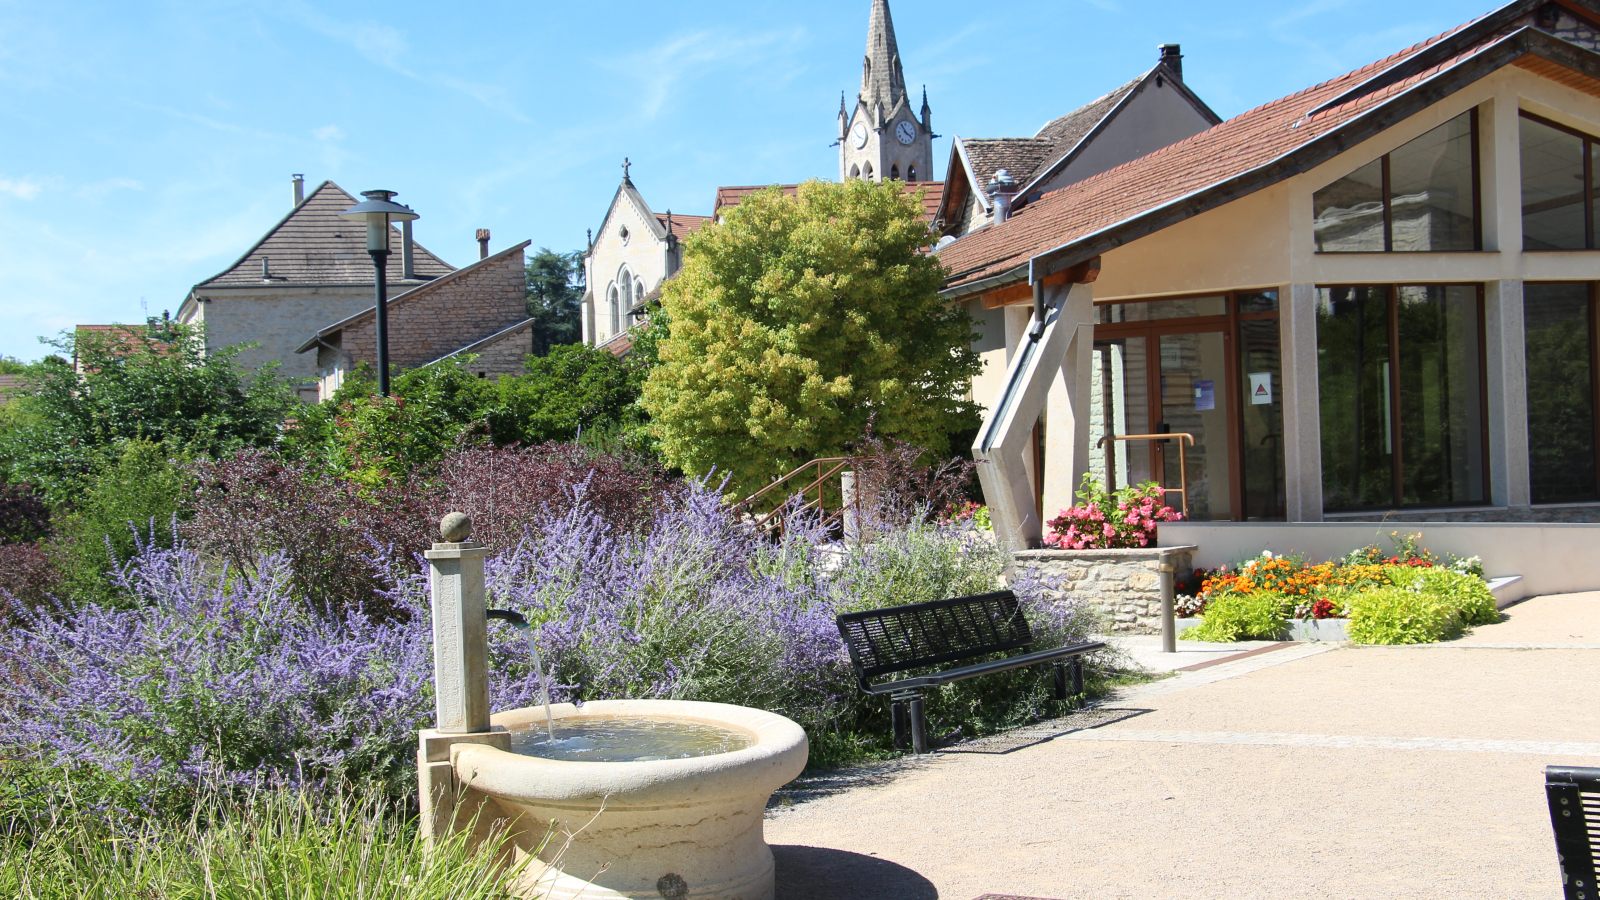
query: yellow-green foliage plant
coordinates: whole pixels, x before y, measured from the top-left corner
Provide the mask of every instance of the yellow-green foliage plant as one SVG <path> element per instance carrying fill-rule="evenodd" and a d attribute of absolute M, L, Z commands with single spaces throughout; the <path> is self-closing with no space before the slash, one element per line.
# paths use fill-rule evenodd
<path fill-rule="evenodd" d="M 1451 601 L 1432 593 L 1405 587 L 1388 587 L 1350 594 L 1348 637 L 1356 643 L 1397 645 L 1406 644 L 1432 643 L 1459 635 L 1463 627 L 1462 614 Z"/>
<path fill-rule="evenodd" d="M 1396 585 L 1403 584 L 1437 598 L 1451 606 L 1460 614 L 1464 626 L 1491 624 L 1500 621 L 1500 614 L 1493 596 L 1483 578 L 1454 572 L 1444 567 L 1411 569 L 1409 581 L 1404 581 L 1398 574 L 1392 579 Z"/>
<path fill-rule="evenodd" d="M 664 285 L 661 305 L 666 334 L 658 340 L 659 363 L 649 374 L 641 398 L 662 453 L 671 464 L 696 477 L 712 472 L 731 477 L 727 490 L 744 496 L 813 458 L 838 456 L 872 424 L 874 433 L 927 448 L 937 459 L 948 455 L 948 434 L 978 425 L 977 406 L 964 398 L 982 363 L 970 348 L 973 324 L 963 308 L 938 297 L 945 273 L 937 257 L 921 252 L 931 241 L 919 192 L 907 193 L 901 183 L 854 180 L 841 183 L 807 182 L 791 197 L 774 188 L 751 194 L 721 222 L 686 240 L 683 270 Z"/>
<path fill-rule="evenodd" d="M 1278 639 L 1288 628 L 1286 612 L 1290 604 L 1283 594 L 1259 591 L 1250 593 L 1224 593 L 1217 596 L 1206 606 L 1203 623 L 1182 633 L 1181 637 L 1186 640 L 1228 642 L 1250 639 Z"/>

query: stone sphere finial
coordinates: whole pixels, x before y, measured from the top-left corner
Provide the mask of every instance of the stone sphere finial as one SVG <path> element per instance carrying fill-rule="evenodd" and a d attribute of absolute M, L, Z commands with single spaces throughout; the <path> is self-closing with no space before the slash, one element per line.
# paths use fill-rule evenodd
<path fill-rule="evenodd" d="M 440 522 L 440 532 L 444 541 L 454 543 L 463 543 L 472 535 L 472 519 L 462 512 L 451 512 L 443 517 Z"/>

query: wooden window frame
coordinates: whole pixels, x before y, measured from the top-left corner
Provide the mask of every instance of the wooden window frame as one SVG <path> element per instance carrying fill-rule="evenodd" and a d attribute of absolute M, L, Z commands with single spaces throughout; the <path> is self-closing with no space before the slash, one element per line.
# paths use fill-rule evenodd
<path fill-rule="evenodd" d="M 1563 253 L 1591 251 L 1600 248 L 1597 242 L 1594 208 L 1596 195 L 1593 159 L 1596 149 L 1600 147 L 1600 138 L 1525 110 L 1519 110 L 1519 116 L 1578 138 L 1582 141 L 1582 160 L 1584 176 L 1583 196 L 1585 229 L 1585 244 L 1584 248 L 1547 250 L 1528 250 L 1524 247 L 1522 252 L 1541 253 Z M 1521 195 L 1521 176 L 1519 170 L 1519 214 L 1523 215 Z"/>
<path fill-rule="evenodd" d="M 1244 441 L 1241 402 L 1243 383 L 1242 361 L 1238 357 L 1240 322 L 1280 320 L 1285 293 L 1278 287 L 1198 292 L 1176 295 L 1122 299 L 1096 304 L 1100 306 L 1220 297 L 1225 300 L 1225 314 L 1125 322 L 1093 324 L 1095 338 L 1142 337 L 1156 342 L 1146 348 L 1146 404 L 1153 418 L 1160 415 L 1163 402 L 1150 403 L 1153 396 L 1159 402 L 1162 396 L 1159 339 L 1166 336 L 1189 334 L 1220 333 L 1223 337 L 1225 364 L 1223 389 L 1228 399 L 1226 425 L 1231 444 L 1227 462 L 1230 488 L 1230 521 L 1244 521 L 1243 449 Z M 1240 313 L 1240 295 L 1270 293 L 1276 296 L 1278 308 L 1264 312 Z M 1165 451 L 1161 442 L 1151 441 L 1151 468 L 1165 481 Z M 1287 520 L 1286 495 L 1285 506 L 1279 510 Z M 1276 450 L 1281 456 L 1283 449 L 1281 440 Z M 1159 421 L 1152 421 L 1151 428 L 1159 427 Z M 1280 334 L 1280 367 L 1282 358 L 1282 343 Z M 1280 369 L 1280 382 L 1285 377 Z"/>
<path fill-rule="evenodd" d="M 1438 250 L 1396 251 L 1393 247 L 1393 223 L 1391 169 L 1391 156 L 1399 146 L 1381 156 L 1381 187 L 1384 229 L 1383 240 L 1384 246 L 1382 251 L 1360 250 L 1316 250 L 1314 254 L 1341 255 L 1379 252 L 1413 254 L 1479 252 L 1483 251 L 1482 173 L 1481 169 L 1480 124 L 1479 109 L 1475 106 L 1465 113 L 1469 118 L 1471 162 L 1473 229 L 1473 246 L 1471 250 Z M 1458 117 L 1453 117 L 1435 128 L 1442 127 Z"/>

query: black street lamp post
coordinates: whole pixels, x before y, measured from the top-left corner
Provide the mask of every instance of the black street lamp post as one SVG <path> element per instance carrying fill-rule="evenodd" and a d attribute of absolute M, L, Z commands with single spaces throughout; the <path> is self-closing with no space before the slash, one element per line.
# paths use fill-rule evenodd
<path fill-rule="evenodd" d="M 420 217 L 406 206 L 391 202 L 396 192 L 384 190 L 374 190 L 361 193 L 366 200 L 341 214 L 342 219 L 365 222 L 367 227 L 367 249 L 373 260 L 375 269 L 377 362 L 380 394 L 386 396 L 390 393 L 390 371 L 388 347 L 386 271 L 392 222 L 414 221 Z"/>

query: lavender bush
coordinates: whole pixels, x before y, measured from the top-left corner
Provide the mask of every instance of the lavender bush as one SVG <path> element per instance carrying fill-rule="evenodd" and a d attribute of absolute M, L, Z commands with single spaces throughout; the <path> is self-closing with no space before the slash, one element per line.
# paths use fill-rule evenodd
<path fill-rule="evenodd" d="M 297 595 L 289 555 L 273 552 L 255 561 L 249 579 L 183 545 L 171 551 L 147 546 L 118 576 L 121 588 L 141 601 L 133 610 L 81 607 L 60 619 L 18 608 L 22 624 L 0 635 L 0 757 L 99 775 L 111 806 L 149 809 L 214 786 L 366 780 L 408 792 L 414 733 L 431 719 L 431 632 L 423 563 L 372 544 L 368 563 L 382 588 L 378 616 L 361 607 L 317 607 Z M 991 543 L 948 525 L 911 524 L 853 549 L 827 544 L 821 529 L 793 528 L 772 544 L 730 513 L 713 487 L 693 484 L 663 497 L 649 527 L 614 527 L 572 486 L 573 502 L 551 511 L 485 565 L 491 605 L 516 609 L 535 624 L 556 699 L 589 700 L 625 697 L 712 700 L 760 707 L 792 716 L 812 733 L 814 761 L 824 764 L 888 746 L 887 705 L 858 694 L 833 619 L 837 612 L 995 589 L 1007 560 Z M 993 727 L 1043 711 L 1047 677 L 1036 671 L 960 683 L 930 698 L 930 723 L 945 734 Z M 523 638 L 503 625 L 491 625 L 491 695 L 497 710 L 535 704 L 539 680 Z M 1043 640 L 1080 640 L 1091 625 L 1084 608 L 1048 601 L 1036 580 L 1013 583 Z"/>

